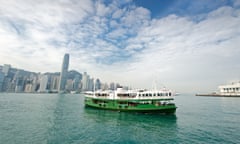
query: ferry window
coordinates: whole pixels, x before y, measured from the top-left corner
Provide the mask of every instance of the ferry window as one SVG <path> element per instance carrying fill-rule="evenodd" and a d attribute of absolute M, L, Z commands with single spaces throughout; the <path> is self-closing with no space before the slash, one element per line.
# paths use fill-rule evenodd
<path fill-rule="evenodd" d="M 146 94 L 142 94 L 143 98 L 145 95 Z"/>
<path fill-rule="evenodd" d="M 139 97 L 141 97 L 141 94 L 139 94 Z"/>
<path fill-rule="evenodd" d="M 158 96 L 160 96 L 160 93 L 158 93 Z"/>
<path fill-rule="evenodd" d="M 148 96 L 148 94 L 145 95 Z"/>
<path fill-rule="evenodd" d="M 151 92 L 149 95 L 150 96 L 152 96 Z"/>
<path fill-rule="evenodd" d="M 165 96 L 168 96 L 168 93 L 166 93 Z"/>
<path fill-rule="evenodd" d="M 156 96 L 156 93 L 154 93 L 153 96 Z"/>
<path fill-rule="evenodd" d="M 169 93 L 169 96 L 171 96 L 171 93 Z"/>

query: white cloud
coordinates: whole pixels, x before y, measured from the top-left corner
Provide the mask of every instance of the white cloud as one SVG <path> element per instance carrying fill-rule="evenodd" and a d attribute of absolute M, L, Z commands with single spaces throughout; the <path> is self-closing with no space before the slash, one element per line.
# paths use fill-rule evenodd
<path fill-rule="evenodd" d="M 95 5 L 96 9 L 96 15 L 102 17 L 103 17 L 109 14 L 110 8 L 106 6 L 105 5 L 105 4 L 100 2 L 99 0 L 98 3 L 97 1 Z"/>
<path fill-rule="evenodd" d="M 121 9 L 119 9 L 113 13 L 112 18 L 115 19 L 121 18 L 123 14 L 123 10 Z"/>
<path fill-rule="evenodd" d="M 237 61 L 240 61 L 240 49 L 238 48 L 240 37 L 240 28 L 237 26 L 240 24 L 239 17 L 239 11 L 228 7 L 223 7 L 209 14 L 207 18 L 201 22 L 197 23 L 187 18 L 171 15 L 165 18 L 152 20 L 150 25 L 146 27 L 142 27 L 138 33 L 137 37 L 132 38 L 128 40 L 127 50 L 134 54 L 135 61 L 129 64 L 125 63 L 121 64 L 126 66 L 122 72 L 126 75 L 128 75 L 127 80 L 126 84 L 132 82 L 136 86 L 146 86 L 146 82 L 149 86 L 155 79 L 159 79 L 165 83 L 170 85 L 187 91 L 189 88 L 193 90 L 200 90 L 207 87 L 215 90 L 216 83 L 226 81 L 232 77 L 239 77 L 238 74 L 240 69 L 235 69 L 239 67 Z M 231 68 L 239 71 L 233 73 L 227 68 Z M 212 78 L 212 82 L 208 82 L 208 78 Z M 217 16 L 224 13 L 224 17 Z M 145 49 L 138 51 L 138 49 L 142 49 L 143 45 Z M 204 86 L 199 86 L 199 83 L 204 84 Z M 121 82 L 126 81 L 124 78 Z M 135 50 L 137 52 L 131 52 Z M 229 61 L 225 59 L 231 59 Z M 121 77 L 120 75 L 115 77 Z"/>

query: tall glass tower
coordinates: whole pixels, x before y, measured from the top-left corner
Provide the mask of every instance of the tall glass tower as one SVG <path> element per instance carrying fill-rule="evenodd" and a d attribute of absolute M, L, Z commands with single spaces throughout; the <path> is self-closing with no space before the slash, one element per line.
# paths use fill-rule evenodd
<path fill-rule="evenodd" d="M 62 65 L 62 67 L 60 75 L 59 85 L 58 92 L 63 92 L 65 91 L 65 87 L 67 79 L 67 75 L 69 63 L 69 54 L 65 54 L 64 57 Z"/>

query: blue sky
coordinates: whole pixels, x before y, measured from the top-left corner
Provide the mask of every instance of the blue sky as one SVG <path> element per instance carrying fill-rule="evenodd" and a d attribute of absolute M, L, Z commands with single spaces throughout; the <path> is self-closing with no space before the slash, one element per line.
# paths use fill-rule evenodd
<path fill-rule="evenodd" d="M 70 69 L 74 69 L 80 72 L 88 72 L 92 77 L 99 78 L 104 82 L 109 82 L 113 81 L 136 88 L 151 88 L 156 81 L 160 86 L 165 86 L 180 92 L 211 92 L 217 90 L 218 85 L 233 81 L 240 80 L 240 26 L 240 0 L 201 0 L 197 1 L 181 0 L 167 0 L 163 1 L 147 0 L 124 0 L 120 1 L 100 0 L 71 0 L 52 1 L 48 0 L 27 0 L 23 1 L 11 0 L 0 2 L 0 65 L 6 64 L 10 64 L 15 67 L 37 72 L 51 72 L 60 71 L 62 60 L 64 53 L 70 53 Z"/>

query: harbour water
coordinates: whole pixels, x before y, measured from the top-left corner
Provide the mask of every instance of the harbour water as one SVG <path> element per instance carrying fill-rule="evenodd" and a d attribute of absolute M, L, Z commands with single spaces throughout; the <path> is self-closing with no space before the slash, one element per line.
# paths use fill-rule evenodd
<path fill-rule="evenodd" d="M 175 97 L 175 102 L 178 107 L 175 115 L 145 114 L 129 113 L 101 110 L 85 108 L 83 102 L 83 95 L 77 94 L 68 94 L 64 95 L 52 94 L 28 94 L 0 93 L 0 143 L 3 144 L 106 144 L 110 143 L 119 144 L 143 144 L 178 143 L 212 143 L 225 143 L 229 144 L 240 143 L 240 98 L 212 97 L 197 97 L 192 94 L 183 94 Z"/>

